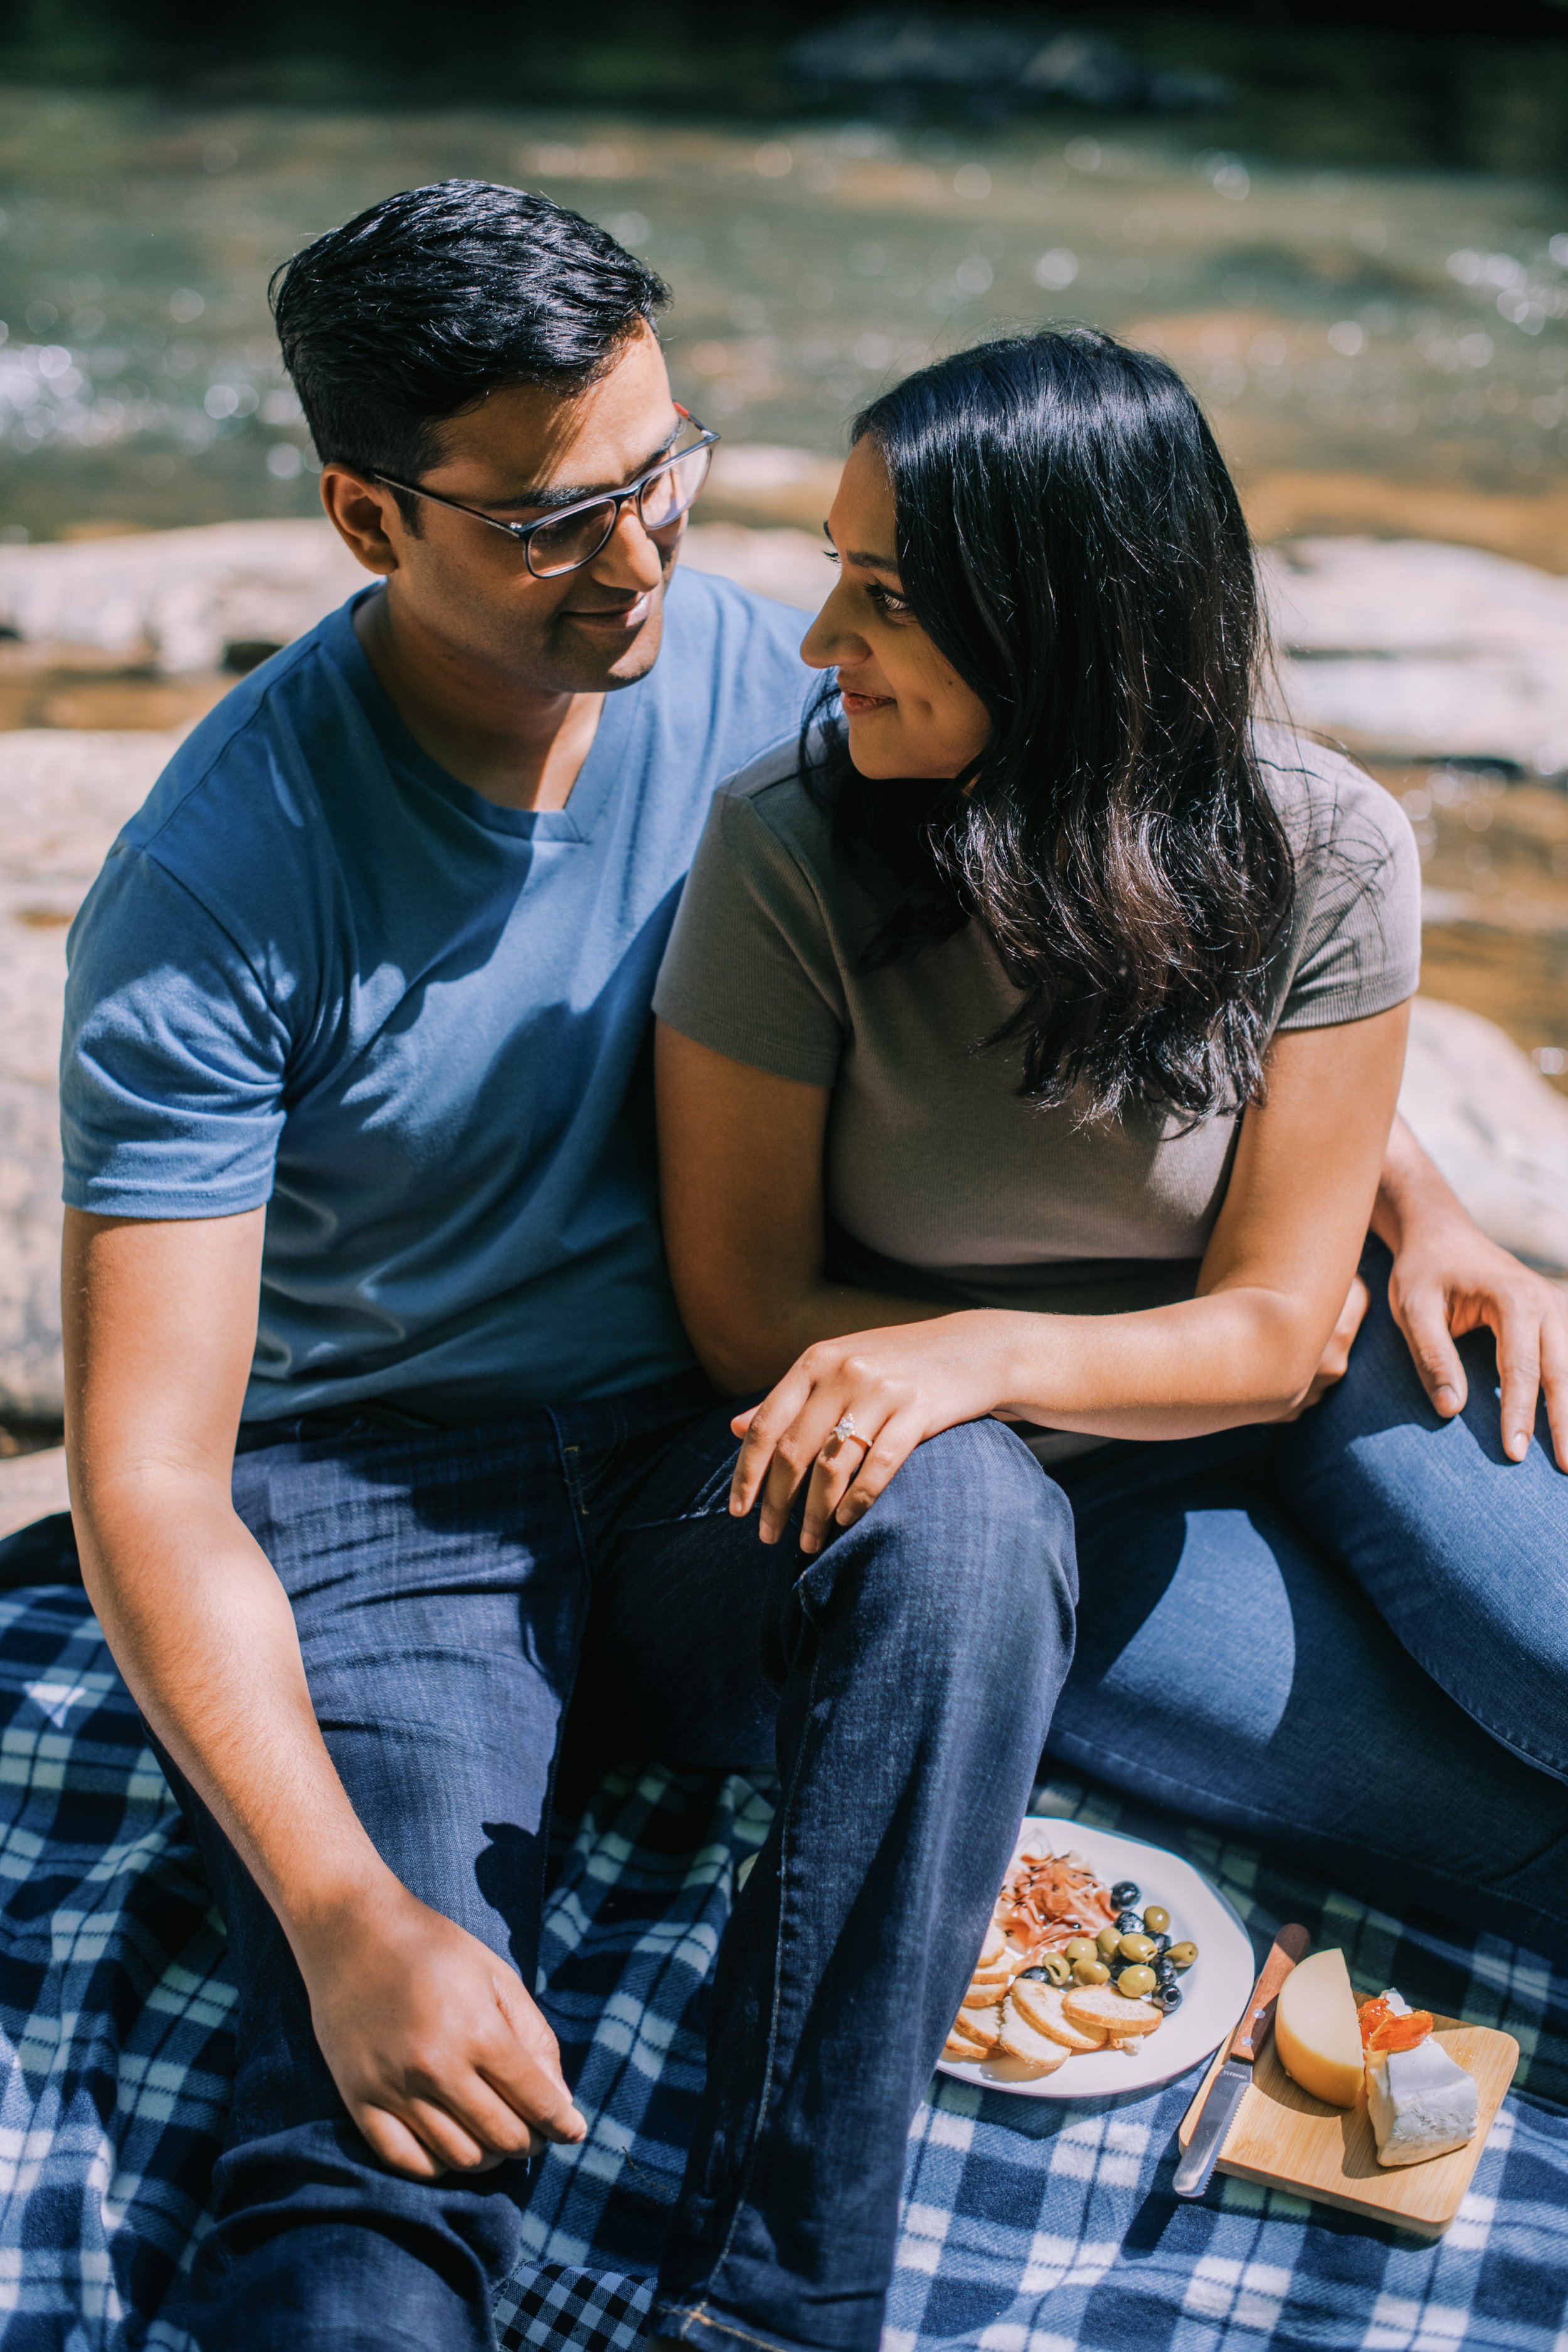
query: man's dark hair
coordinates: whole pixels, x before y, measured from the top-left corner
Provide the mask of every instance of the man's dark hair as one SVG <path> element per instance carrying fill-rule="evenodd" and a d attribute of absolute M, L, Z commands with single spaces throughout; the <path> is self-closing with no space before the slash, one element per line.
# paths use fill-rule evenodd
<path fill-rule="evenodd" d="M 268 289 L 284 359 L 321 458 L 412 480 L 438 456 L 440 425 L 502 385 L 543 383 L 569 392 L 590 383 L 668 298 L 663 281 L 601 227 L 542 195 L 481 181 L 448 180 L 395 194 L 317 239 L 276 270 Z"/>

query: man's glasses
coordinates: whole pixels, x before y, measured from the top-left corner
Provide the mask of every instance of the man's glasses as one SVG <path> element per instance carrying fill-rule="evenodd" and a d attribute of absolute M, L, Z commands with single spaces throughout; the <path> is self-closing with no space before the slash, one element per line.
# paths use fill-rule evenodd
<path fill-rule="evenodd" d="M 400 491 L 437 503 L 470 516 L 504 533 L 522 549 L 529 571 L 534 577 L 550 578 L 570 572 L 592 562 L 610 541 L 626 504 L 634 505 L 643 529 L 652 537 L 670 530 L 683 519 L 704 486 L 718 435 L 702 425 L 675 403 L 682 421 L 700 437 L 660 461 L 619 490 L 605 493 L 525 525 L 507 521 L 447 496 L 376 471 L 373 478 Z"/>

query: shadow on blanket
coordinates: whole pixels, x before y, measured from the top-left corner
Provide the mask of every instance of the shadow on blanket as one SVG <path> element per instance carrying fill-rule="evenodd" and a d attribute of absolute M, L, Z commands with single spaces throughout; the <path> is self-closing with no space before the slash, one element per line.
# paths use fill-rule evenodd
<path fill-rule="evenodd" d="M 1036 1804 L 1177 1847 L 1223 1886 L 1263 1949 L 1280 1919 L 1297 1916 L 1345 1949 L 1362 1983 L 1397 1982 L 1451 2012 L 1512 2031 L 1524 2053 L 1520 2076 L 1447 2239 L 1433 2246 L 1232 2180 L 1194 2208 L 1171 2195 L 1172 2137 L 1196 2078 L 1138 2099 L 1044 2106 L 940 2082 L 912 2127 L 903 2224 L 884 2352 L 1191 2352 L 1263 2344 L 1394 2352 L 1561 2352 L 1568 2297 L 1568 1978 L 1521 1948 L 1417 1915 L 1396 1921 L 1297 1871 L 1073 1779 L 1043 1786 Z M 201 2231 L 205 2187 L 222 2133 L 233 2051 L 223 1932 L 132 1703 L 47 1520 L 0 1545 L 0 2021 L 5 2074 L 0 2100 L 0 2325 L 7 2352 L 174 2352 L 178 2340 L 156 2317 L 176 2269 Z M 539 2168 L 526 2221 L 526 2262 L 496 2305 L 501 2346 L 627 2352 L 637 2340 L 700 2085 L 706 1986 L 740 1863 L 765 1836 L 773 1792 L 764 1779 L 628 1768 L 606 1774 L 556 1834 L 542 1959 L 542 1992 L 591 2136 Z"/>

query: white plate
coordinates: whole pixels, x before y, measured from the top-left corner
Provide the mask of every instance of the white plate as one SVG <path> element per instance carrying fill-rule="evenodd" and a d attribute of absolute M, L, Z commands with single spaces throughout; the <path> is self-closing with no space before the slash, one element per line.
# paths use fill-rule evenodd
<path fill-rule="evenodd" d="M 1225 1897 L 1184 1860 L 1173 1853 L 1063 1817 L 1026 1816 L 1014 1853 L 1077 1851 L 1108 1887 L 1128 1879 L 1139 1885 L 1138 1909 L 1155 1903 L 1170 1911 L 1172 1941 L 1191 1940 L 1199 1945 L 1199 1958 L 1180 1979 L 1182 2004 L 1131 2054 L 1116 2052 L 1076 2053 L 1048 2076 L 1008 2080 L 1004 2063 L 938 2061 L 938 2072 L 979 2086 L 1031 2098 L 1061 2102 L 1146 2091 L 1176 2078 L 1210 2056 L 1243 2013 L 1258 1973 L 1251 1944 L 1238 1916 Z"/>

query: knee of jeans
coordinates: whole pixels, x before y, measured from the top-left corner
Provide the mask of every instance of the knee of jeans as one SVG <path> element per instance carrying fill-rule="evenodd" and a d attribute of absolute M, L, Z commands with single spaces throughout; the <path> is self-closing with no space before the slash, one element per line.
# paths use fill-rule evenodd
<path fill-rule="evenodd" d="M 858 1526 L 874 1538 L 898 1606 L 910 1615 L 956 1616 L 977 1630 L 1008 1636 L 1016 1647 L 1035 1627 L 1058 1639 L 1070 1623 L 1078 1595 L 1072 1512 L 1066 1496 L 1015 1433 L 994 1420 L 959 1424 L 924 1442 L 904 1463 Z"/>

